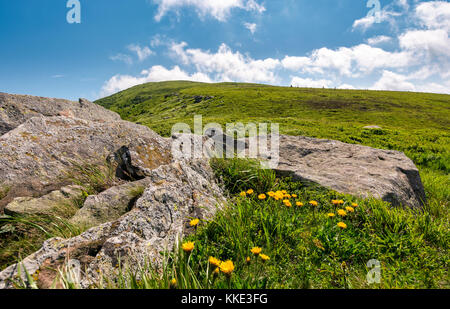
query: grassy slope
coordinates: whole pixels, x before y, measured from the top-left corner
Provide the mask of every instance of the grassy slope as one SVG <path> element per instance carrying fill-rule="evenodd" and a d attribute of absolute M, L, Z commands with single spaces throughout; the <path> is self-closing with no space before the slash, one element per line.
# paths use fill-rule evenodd
<path fill-rule="evenodd" d="M 193 237 L 200 245 L 195 259 L 199 259 L 192 274 L 196 273 L 200 278 L 180 276 L 180 271 L 188 266 L 182 262 L 175 265 L 171 275 L 183 281 L 183 287 L 198 287 L 198 281 L 208 277 L 205 256 L 214 254 L 220 258 L 233 258 L 238 264 L 232 287 L 368 287 L 364 277 L 367 271 L 364 260 L 374 256 L 383 262 L 383 283 L 377 287 L 389 288 L 404 287 L 449 287 L 446 269 L 449 261 L 450 139 L 450 95 L 377 91 L 290 88 L 237 83 L 209 84 L 186 82 L 164 82 L 140 85 L 95 102 L 117 112 L 125 119 L 146 125 L 162 135 L 168 136 L 173 124 L 180 122 L 192 124 L 194 115 L 202 115 L 204 123 L 215 122 L 223 125 L 232 122 L 274 122 L 280 124 L 281 133 L 333 139 L 380 148 L 402 150 L 418 165 L 429 200 L 422 214 L 414 214 L 407 210 L 391 209 L 388 204 L 375 201 L 357 201 L 363 205 L 352 219 L 348 218 L 349 230 L 345 237 L 347 245 L 335 245 L 336 227 L 325 219 L 326 212 L 332 211 L 331 198 L 345 198 L 348 204 L 351 197 L 343 197 L 323 189 L 308 189 L 285 180 L 277 180 L 276 190 L 284 188 L 298 193 L 305 204 L 311 199 L 320 200 L 318 219 L 307 209 L 293 215 L 291 210 L 274 211 L 275 204 L 255 201 L 249 204 L 245 201 L 234 200 L 233 207 L 223 214 Z M 242 262 L 250 247 L 262 245 L 272 258 L 260 273 L 262 280 L 251 281 L 254 276 Z M 342 262 L 349 263 L 348 278 L 343 278 Z M 362 129 L 368 125 L 379 125 L 383 130 Z M 227 173 L 241 174 L 235 167 L 225 169 Z M 213 97 L 197 101 L 196 96 Z M 238 182 L 240 176 L 235 176 L 230 183 Z M 215 287 L 227 286 L 216 282 Z M 266 229 L 272 225 L 272 233 Z M 296 220 L 304 225 L 298 227 Z M 316 249 L 324 244 L 325 249 Z M 233 218 L 240 218 L 237 223 Z"/>

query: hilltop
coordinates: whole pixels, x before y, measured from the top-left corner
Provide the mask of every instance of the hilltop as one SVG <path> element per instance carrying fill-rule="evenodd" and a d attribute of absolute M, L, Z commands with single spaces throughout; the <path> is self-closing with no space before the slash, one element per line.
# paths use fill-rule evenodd
<path fill-rule="evenodd" d="M 280 124 L 280 133 L 290 135 L 297 135 L 338 140 L 347 143 L 360 144 L 378 148 L 403 151 L 419 166 L 446 173 L 450 172 L 450 95 L 423 93 L 380 91 L 321 89 L 280 87 L 254 84 L 228 83 L 210 84 L 180 81 L 170 82 L 150 83 L 139 85 L 105 98 L 99 99 L 96 103 L 120 114 L 123 119 L 145 125 L 164 136 L 169 136 L 173 125 L 179 122 L 192 124 L 194 115 L 202 115 L 204 123 L 216 122 L 222 125 L 235 122 L 272 122 Z M 383 129 L 362 129 L 372 125 L 379 126 Z"/>

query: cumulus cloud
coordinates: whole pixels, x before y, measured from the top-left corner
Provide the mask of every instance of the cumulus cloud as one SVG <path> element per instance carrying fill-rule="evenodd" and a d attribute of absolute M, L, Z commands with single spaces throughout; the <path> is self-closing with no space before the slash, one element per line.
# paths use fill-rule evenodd
<path fill-rule="evenodd" d="M 218 81 L 264 82 L 277 83 L 277 79 L 274 70 L 281 65 L 280 61 L 276 59 L 268 58 L 261 60 L 256 60 L 242 54 L 238 51 L 234 52 L 225 44 L 221 44 L 217 52 L 206 51 L 199 49 L 187 49 L 187 43 L 184 42 L 180 43 L 175 43 L 170 47 L 175 56 L 185 64 L 194 65 L 197 71 L 212 75 Z"/>
<path fill-rule="evenodd" d="M 420 4 L 416 7 L 415 14 L 420 21 L 423 26 L 429 29 L 442 29 L 450 32 L 450 3 L 443 1 L 432 1 L 430 2 L 425 2 Z"/>
<path fill-rule="evenodd" d="M 149 47 L 145 46 L 146 47 L 141 47 L 138 45 L 133 44 L 128 46 L 128 50 L 135 52 L 140 62 L 146 59 L 154 53 Z"/>
<path fill-rule="evenodd" d="M 407 91 L 413 91 L 416 89 L 413 83 L 407 81 L 407 77 L 403 75 L 399 74 L 386 70 L 382 73 L 382 77 L 370 88 L 373 90 L 384 90 Z"/>
<path fill-rule="evenodd" d="M 311 56 L 307 57 L 292 57 L 286 56 L 282 61 L 283 67 L 290 70 L 299 70 L 308 73 L 323 73 L 329 70 L 335 70 L 340 74 L 344 76 L 351 76 L 356 77 L 363 73 L 367 74 L 378 68 L 395 68 L 408 66 L 413 60 L 407 52 L 389 52 L 382 49 L 365 44 L 361 44 L 350 48 L 342 47 L 335 50 L 325 48 L 317 49 L 312 52 Z"/>
<path fill-rule="evenodd" d="M 159 65 L 158 66 L 154 66 L 147 70 L 143 70 L 139 76 L 123 75 L 115 75 L 106 82 L 104 84 L 101 91 L 101 96 L 107 96 L 112 94 L 143 83 L 164 81 L 179 80 L 185 80 L 203 82 L 211 82 L 210 78 L 206 75 L 202 73 L 198 73 L 190 74 L 182 70 L 179 66 L 174 66 L 171 70 Z"/>
<path fill-rule="evenodd" d="M 238 9 L 260 13 L 262 13 L 266 10 L 264 6 L 255 0 L 154 0 L 152 1 L 158 5 L 158 12 L 154 19 L 159 22 L 168 12 L 173 10 L 177 11 L 183 7 L 191 7 L 195 8 L 199 16 L 203 17 L 204 16 L 209 15 L 220 21 L 225 21 L 228 17 L 232 9 Z"/>

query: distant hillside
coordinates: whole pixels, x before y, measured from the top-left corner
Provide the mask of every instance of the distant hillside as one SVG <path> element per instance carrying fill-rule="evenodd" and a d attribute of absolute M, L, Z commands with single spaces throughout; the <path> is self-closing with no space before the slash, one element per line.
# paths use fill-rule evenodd
<path fill-rule="evenodd" d="M 421 167 L 427 167 L 446 173 L 450 172 L 450 95 L 421 93 L 377 91 L 321 89 L 278 87 L 254 84 L 229 83 L 211 84 L 178 81 L 172 82 L 151 83 L 140 85 L 99 100 L 96 103 L 117 112 L 125 119 L 146 125 L 162 135 L 169 136 L 173 124 L 180 122 L 193 123 L 193 115 L 203 115 L 204 123 L 213 122 L 223 124 L 231 122 L 273 122 L 280 123 L 280 133 L 334 139 L 349 143 L 357 143 L 379 148 L 392 149 L 403 151 Z M 383 130 L 371 130 L 362 128 L 369 125 L 380 125 Z"/>

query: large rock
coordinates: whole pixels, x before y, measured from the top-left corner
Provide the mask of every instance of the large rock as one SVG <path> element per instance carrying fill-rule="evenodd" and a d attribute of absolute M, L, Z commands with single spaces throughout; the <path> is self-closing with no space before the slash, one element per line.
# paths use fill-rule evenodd
<path fill-rule="evenodd" d="M 71 223 L 81 227 L 91 227 L 115 220 L 122 216 L 132 208 L 145 189 L 151 182 L 151 178 L 144 178 L 144 179 L 133 182 L 126 183 L 121 185 L 112 187 L 97 195 L 92 195 L 87 198 L 82 208 L 70 220 Z"/>
<path fill-rule="evenodd" d="M 418 169 L 414 164 L 404 153 L 390 150 L 382 150 L 364 146 L 344 143 L 337 141 L 311 138 L 299 136 L 286 136 L 280 135 L 279 164 L 276 170 L 282 174 L 291 176 L 295 179 L 311 181 L 339 192 L 365 197 L 371 196 L 389 202 L 393 205 L 402 205 L 412 207 L 421 207 L 426 200 L 425 193 Z M 263 159 L 272 159 L 278 155 L 269 151 L 260 155 Z"/>
<path fill-rule="evenodd" d="M 184 161 L 161 166 L 149 172 L 148 179 L 149 183 L 145 191 L 133 209 L 113 222 L 109 222 L 93 228 L 76 237 L 67 240 L 56 238 L 46 241 L 41 249 L 24 260 L 21 266 L 26 268 L 29 273 L 38 275 L 38 286 L 42 288 L 49 288 L 57 275 L 57 269 L 65 264 L 69 260 L 75 260 L 81 268 L 81 284 L 85 289 L 98 280 L 99 274 L 108 276 L 117 273 L 116 267 L 120 259 L 121 264 L 127 263 L 133 268 L 145 262 L 149 262 L 156 266 L 161 265 L 162 259 L 160 252 L 166 250 L 172 250 L 177 241 L 187 233 L 193 231 L 188 222 L 193 218 L 208 219 L 212 218 L 216 211 L 224 201 L 221 190 L 217 185 L 214 178 L 214 174 L 206 160 L 191 162 Z M 12 265 L 0 273 L 0 288 L 12 288 L 11 279 L 17 278 L 19 265 Z"/>
<path fill-rule="evenodd" d="M 13 129 L 30 119 L 37 116 L 61 116 L 74 117 L 87 120 L 104 122 L 121 120 L 119 115 L 100 106 L 90 102 L 84 99 L 80 99 L 79 102 L 75 102 L 61 99 L 48 98 L 25 95 L 16 95 L 0 93 L 0 136 Z"/>
<path fill-rule="evenodd" d="M 40 116 L 29 119 L 24 123 L 0 137 L 0 188 L 9 187 L 9 195 L 0 202 L 0 209 L 13 198 L 33 195 L 41 196 L 70 183 L 69 174 L 77 170 L 74 166 L 84 166 L 88 164 L 105 167 L 107 158 L 114 162 L 116 169 L 116 174 L 123 179 L 130 180 L 143 178 L 153 169 L 164 164 L 171 162 L 170 141 L 161 137 L 148 128 L 121 120 L 105 122 L 93 121 L 61 116 L 49 117 Z"/>
<path fill-rule="evenodd" d="M 60 213 L 66 214 L 68 206 L 74 203 L 74 200 L 80 198 L 83 193 L 83 188 L 79 186 L 67 186 L 38 198 L 26 197 L 19 197 L 15 199 L 5 207 L 5 214 L 10 215 L 28 215 L 41 214 L 54 215 Z"/>

